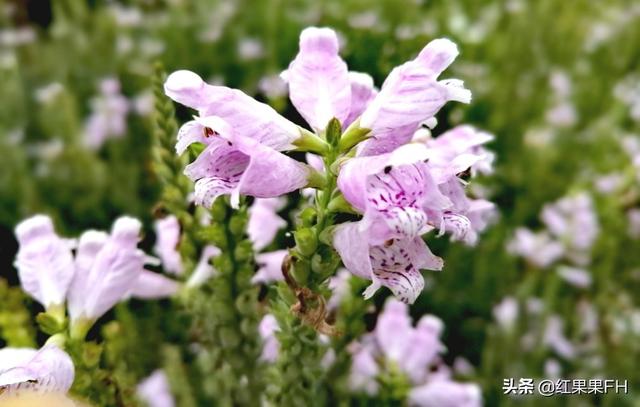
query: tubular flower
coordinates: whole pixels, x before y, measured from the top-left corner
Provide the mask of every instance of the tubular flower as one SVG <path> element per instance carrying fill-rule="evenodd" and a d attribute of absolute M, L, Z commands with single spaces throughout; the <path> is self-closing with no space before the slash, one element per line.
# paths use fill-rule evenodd
<path fill-rule="evenodd" d="M 333 30 L 326 28 L 309 27 L 302 31 L 300 37 L 299 52 L 282 76 L 288 82 L 290 98 L 293 104 L 311 127 L 317 131 L 322 131 L 331 119 L 335 117 L 343 124 L 348 119 L 352 101 L 351 84 L 346 63 L 338 55 L 339 47 L 337 35 Z"/>
<path fill-rule="evenodd" d="M 265 198 L 263 199 L 257 198 L 249 209 L 249 216 L 247 232 L 255 250 L 260 251 L 269 245 L 273 240 L 277 234 L 278 230 L 286 226 L 286 221 L 276 214 L 286 205 L 286 200 L 282 198 Z"/>
<path fill-rule="evenodd" d="M 339 173 L 338 186 L 347 201 L 364 215 L 362 228 L 369 230 L 371 243 L 380 244 L 392 238 L 411 238 L 419 236 L 432 229 L 426 211 L 443 211 L 453 204 L 440 192 L 424 161 L 428 156 L 428 150 L 423 146 L 416 144 L 409 144 L 399 148 L 392 153 L 368 157 L 357 157 L 346 162 Z"/>
<path fill-rule="evenodd" d="M 172 215 L 162 219 L 158 219 L 155 223 L 156 237 L 156 243 L 153 250 L 160 258 L 162 262 L 162 268 L 168 273 L 180 275 L 183 271 L 182 264 L 182 260 L 178 251 L 178 245 L 180 242 L 180 223 L 176 217 Z"/>
<path fill-rule="evenodd" d="M 282 264 L 288 252 L 287 250 L 278 250 L 271 252 L 264 253 L 256 255 L 256 262 L 259 268 L 255 275 L 253 277 L 251 281 L 255 284 L 263 283 L 264 284 L 276 281 L 281 281 L 285 279 L 282 273 Z"/>
<path fill-rule="evenodd" d="M 47 345 L 39 350 L 20 348 L 8 348 L 0 349 L 0 401 L 4 395 L 18 394 L 24 391 L 66 393 L 70 388 L 74 380 L 75 370 L 71 358 L 61 349 L 53 345 Z"/>
<path fill-rule="evenodd" d="M 70 285 L 74 275 L 74 266 L 72 253 L 68 243 L 58 236 L 54 230 L 53 223 L 50 218 L 44 215 L 37 215 L 21 222 L 16 228 L 15 232 L 19 245 L 19 250 L 15 262 L 23 289 L 46 308 L 63 305 Z"/>
<path fill-rule="evenodd" d="M 154 247 L 154 251 L 161 259 L 164 270 L 168 273 L 179 275 L 183 274 L 183 268 L 180 254 L 177 248 L 180 241 L 180 225 L 177 217 L 172 215 L 155 221 L 156 243 Z"/>
<path fill-rule="evenodd" d="M 259 102 L 239 90 L 220 86 L 207 85 L 196 73 L 182 70 L 172 73 L 167 79 L 164 86 L 166 95 L 175 101 L 198 111 L 200 117 L 217 116 L 229 124 L 237 135 L 251 138 L 264 145 L 279 151 L 292 148 L 293 141 L 300 137 L 300 130 L 297 126 L 277 113 L 274 109 L 267 105 Z M 197 121 L 191 121 L 183 125 L 179 131 L 177 149 L 179 155 L 186 147 L 185 142 L 191 143 L 197 141 L 207 144 L 208 135 L 203 132 Z"/>
<path fill-rule="evenodd" d="M 340 254 L 347 269 L 360 277 L 372 279 L 373 284 L 364 294 L 369 297 L 381 285 L 386 285 L 403 300 L 412 303 L 423 288 L 424 282 L 418 270 L 424 268 L 438 270 L 442 269 L 442 260 L 431 254 L 420 236 L 436 228 L 442 233 L 449 232 L 453 240 L 461 240 L 472 245 L 477 239 L 478 232 L 485 228 L 494 210 L 493 204 L 484 200 L 471 200 L 466 195 L 463 181 L 458 177 L 459 173 L 467 171 L 487 155 L 483 152 L 477 151 L 478 143 L 487 140 L 484 136 L 479 140 L 469 141 L 468 132 L 459 131 L 446 136 L 437 146 L 426 143 L 412 143 L 401 146 L 392 152 L 374 156 L 359 156 L 346 161 L 341 168 L 338 178 L 338 187 L 349 204 L 363 215 L 362 221 L 352 224 L 345 224 L 337 227 L 334 234 L 334 246 Z M 455 134 L 462 134 L 462 142 Z M 356 256 L 356 261 L 349 256 Z"/>
<path fill-rule="evenodd" d="M 180 152 L 193 142 L 202 142 L 207 146 L 194 162 L 185 167 L 185 174 L 195 182 L 195 202 L 210 208 L 217 196 L 230 194 L 232 205 L 237 207 L 240 194 L 264 198 L 275 197 L 299 189 L 307 184 L 311 169 L 303 164 L 288 157 L 275 149 L 252 138 L 245 136 L 220 117 L 210 116 L 197 119 L 190 132 L 179 134 L 176 149 Z"/>
<path fill-rule="evenodd" d="M 77 273 L 70 290 L 68 309 L 72 320 L 83 318 L 89 320 L 95 320 L 104 314 L 125 296 L 134 285 L 144 270 L 145 256 L 143 252 L 137 248 L 141 227 L 140 222 L 134 218 L 122 217 L 115 221 L 110 235 L 93 231 L 85 232 L 80 238 L 76 259 Z"/>
<path fill-rule="evenodd" d="M 371 244 L 368 239 L 369 233 L 361 228 L 361 223 L 350 222 L 339 225 L 334 232 L 333 242 L 334 246 L 340 255 L 346 268 L 357 276 L 373 281 L 364 293 L 365 298 L 370 298 L 382 286 L 388 287 L 397 298 L 407 303 L 413 303 L 424 288 L 424 280 L 419 270 L 423 269 L 440 270 L 443 264 L 442 259 L 432 254 L 428 247 L 420 237 L 399 239 L 392 239 L 380 245 Z"/>
<path fill-rule="evenodd" d="M 393 69 L 381 87 L 380 91 L 368 105 L 360 119 L 360 127 L 371 129 L 371 139 L 364 142 L 359 154 L 372 155 L 390 152 L 409 141 L 422 122 L 433 117 L 449 100 L 469 103 L 471 99 L 471 92 L 464 88 L 461 80 L 437 80 L 438 76 L 451 64 L 458 54 L 457 46 L 448 39 L 436 39 L 427 44 L 415 59 L 407 62 Z"/>
<path fill-rule="evenodd" d="M 424 405 L 435 406 L 443 405 L 452 406 L 464 405 L 473 406 L 480 405 L 480 394 L 476 385 L 451 382 L 449 370 L 443 363 L 440 356 L 445 350 L 440 338 L 444 329 L 442 321 L 433 315 L 425 315 L 413 326 L 407 305 L 392 298 L 386 302 L 374 329 L 349 346 L 352 356 L 352 362 L 349 382 L 353 391 L 362 391 L 374 396 L 379 390 L 378 380 L 385 372 L 398 371 L 405 376 L 413 387 L 409 394 L 409 404 L 420 406 Z M 421 393 L 436 393 L 440 384 L 451 391 L 450 398 L 441 399 L 442 395 L 437 395 L 437 400 L 444 404 L 427 404 Z M 476 404 L 455 404 L 455 401 L 464 401 L 468 398 Z"/>
<path fill-rule="evenodd" d="M 150 407 L 175 407 L 175 402 L 167 376 L 163 370 L 156 370 L 148 377 L 141 382 L 137 387 L 137 395 L 142 400 Z"/>

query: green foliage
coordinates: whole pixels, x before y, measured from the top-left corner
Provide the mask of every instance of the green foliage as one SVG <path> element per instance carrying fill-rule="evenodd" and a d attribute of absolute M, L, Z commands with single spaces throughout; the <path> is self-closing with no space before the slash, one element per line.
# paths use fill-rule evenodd
<path fill-rule="evenodd" d="M 19 287 L 10 287 L 5 280 L 0 278 L 0 341 L 11 347 L 32 347 L 35 343 L 35 330 L 32 322 L 32 318 L 27 305 L 27 300 Z"/>

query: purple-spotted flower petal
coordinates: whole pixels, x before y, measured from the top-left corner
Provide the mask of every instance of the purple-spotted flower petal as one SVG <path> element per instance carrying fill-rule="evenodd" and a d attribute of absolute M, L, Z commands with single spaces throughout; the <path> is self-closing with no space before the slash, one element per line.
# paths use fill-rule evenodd
<path fill-rule="evenodd" d="M 174 407 L 175 405 L 174 397 L 173 397 L 168 379 L 164 371 L 160 370 L 156 370 L 148 377 L 141 382 L 137 387 L 136 393 L 141 400 L 145 402 L 148 407 Z"/>
<path fill-rule="evenodd" d="M 266 284 L 271 282 L 284 280 L 284 277 L 282 273 L 282 264 L 284 259 L 288 252 L 287 250 L 276 250 L 278 251 L 269 252 L 256 255 L 256 262 L 259 267 L 258 270 L 251 280 L 254 284 Z"/>
<path fill-rule="evenodd" d="M 400 147 L 392 153 L 369 157 L 357 157 L 346 162 L 341 169 L 338 179 L 338 186 L 347 201 L 355 208 L 364 214 L 363 226 L 369 230 L 369 241 L 377 245 L 393 238 L 412 238 L 423 234 L 432 229 L 434 222 L 429 219 L 428 211 L 443 211 L 451 205 L 450 201 L 440 192 L 423 161 L 428 157 L 426 147 L 416 144 L 411 144 Z"/>
<path fill-rule="evenodd" d="M 271 243 L 279 230 L 287 225 L 286 221 L 276 214 L 283 208 L 286 203 L 285 199 L 281 198 L 257 198 L 249 209 L 249 218 L 247 228 L 247 232 L 255 250 L 260 251 Z"/>
<path fill-rule="evenodd" d="M 386 79 L 380 91 L 361 116 L 360 126 L 371 130 L 371 139 L 365 142 L 359 153 L 366 155 L 386 153 L 409 141 L 422 122 L 433 117 L 448 100 L 470 103 L 471 93 L 464 88 L 462 82 L 457 80 L 437 80 L 438 76 L 451 64 L 458 54 L 457 46 L 448 39 L 437 39 L 426 45 L 417 58 L 395 68 Z"/>
<path fill-rule="evenodd" d="M 183 268 L 180 254 L 177 249 L 180 239 L 181 228 L 177 217 L 171 215 L 155 221 L 156 241 L 154 252 L 160 257 L 163 268 L 166 272 L 178 275 L 183 274 Z"/>
<path fill-rule="evenodd" d="M 26 391 L 66 393 L 70 388 L 74 380 L 75 370 L 71 358 L 61 349 L 53 345 L 47 345 L 37 351 L 28 349 L 21 349 L 7 348 L 0 350 L 0 394 L 13 394 Z"/>
<path fill-rule="evenodd" d="M 196 74 L 189 71 L 182 70 L 172 73 L 167 79 L 164 86 L 166 94 L 177 102 L 197 110 L 200 117 L 213 116 L 220 117 L 232 126 L 236 134 L 254 139 L 264 145 L 279 151 L 292 148 L 292 142 L 301 136 L 298 126 L 281 116 L 271 107 L 252 98 L 239 90 L 225 87 L 208 85 Z M 187 145 L 193 142 L 207 142 L 203 132 L 198 133 L 193 122 L 188 122 L 181 130 L 176 148 L 179 152 L 184 151 Z"/>
<path fill-rule="evenodd" d="M 19 245 L 19 249 L 15 263 L 23 289 L 46 308 L 63 305 L 65 301 L 66 295 L 74 275 L 73 257 L 68 244 L 55 233 L 52 221 L 49 217 L 42 215 L 37 215 L 19 223 L 15 231 Z"/>
<path fill-rule="evenodd" d="M 264 198 L 276 197 L 306 186 L 310 169 L 304 165 L 269 147 L 251 138 L 241 136 L 224 121 L 218 117 L 206 117 L 198 119 L 204 131 L 211 130 L 213 139 L 206 149 L 201 153 L 195 161 L 186 167 L 185 174 L 195 182 L 195 201 L 209 208 L 218 196 L 230 194 L 232 206 L 237 207 L 240 194 Z"/>
<path fill-rule="evenodd" d="M 68 297 L 68 307 L 72 322 L 82 318 L 91 321 L 96 320 L 126 296 L 138 279 L 143 271 L 145 260 L 145 254 L 137 248 L 141 227 L 140 222 L 136 219 L 128 217 L 121 217 L 114 223 L 111 234 L 105 240 L 102 234 L 94 232 L 89 234 L 85 233 L 80 239 L 77 256 L 81 261 L 83 270 L 78 270 L 78 274 L 84 273 L 73 281 Z"/>
<path fill-rule="evenodd" d="M 332 118 L 337 118 L 343 125 L 349 115 L 351 100 L 351 86 L 346 63 L 338 55 L 339 47 L 337 35 L 333 30 L 326 28 L 309 27 L 301 32 L 299 46 L 299 52 L 282 77 L 289 83 L 289 95 L 293 104 L 310 126 L 317 131 L 323 130 Z"/>
<path fill-rule="evenodd" d="M 334 230 L 333 244 L 340 255 L 346 268 L 357 276 L 373 281 L 364 293 L 365 298 L 369 298 L 382 286 L 387 286 L 399 300 L 412 304 L 424 288 L 424 280 L 419 269 L 441 270 L 443 264 L 442 259 L 432 254 L 428 247 L 420 237 L 409 239 L 392 239 L 380 245 L 371 245 L 368 240 L 368 233 L 362 230 L 360 223 L 343 223 Z"/>

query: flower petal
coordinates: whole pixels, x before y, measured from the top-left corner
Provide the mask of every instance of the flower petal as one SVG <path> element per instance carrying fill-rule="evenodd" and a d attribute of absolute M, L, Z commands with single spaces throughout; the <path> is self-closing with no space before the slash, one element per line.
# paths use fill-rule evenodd
<path fill-rule="evenodd" d="M 333 244 L 340 256 L 345 267 L 352 273 L 362 278 L 372 280 L 372 269 L 369 254 L 369 244 L 365 234 L 361 231 L 359 223 L 351 222 L 347 222 L 337 226 L 334 232 L 333 239 Z"/>
<path fill-rule="evenodd" d="M 22 390 L 34 390 L 40 392 L 59 392 L 66 393 L 70 388 L 74 379 L 75 371 L 73 363 L 70 357 L 63 351 L 56 346 L 52 345 L 46 345 L 38 351 L 28 360 L 23 360 L 27 353 L 23 350 L 17 350 L 22 353 L 21 356 L 20 364 L 12 366 L 4 365 L 0 366 L 0 394 L 7 392 L 11 393 L 18 392 Z"/>
<path fill-rule="evenodd" d="M 371 100 L 376 96 L 378 92 L 374 85 L 373 77 L 365 73 L 355 72 L 351 71 L 348 75 L 351 87 L 351 102 L 349 114 L 343 125 L 345 127 L 349 126 L 354 121 L 361 116 Z"/>
<path fill-rule="evenodd" d="M 186 284 L 189 287 L 195 287 L 200 285 L 207 281 L 211 277 L 217 272 L 210 263 L 211 258 L 215 257 L 221 254 L 220 248 L 210 245 L 206 245 L 203 249 L 198 263 Z"/>
<path fill-rule="evenodd" d="M 208 146 L 198 157 L 195 161 L 187 166 L 184 172 L 191 180 L 196 181 L 195 188 L 195 202 L 206 207 L 210 207 L 218 196 L 232 193 L 239 187 L 240 179 L 250 163 L 250 157 L 237 150 L 230 142 L 221 139 L 217 139 Z"/>
<path fill-rule="evenodd" d="M 109 238 L 95 255 L 95 259 L 83 284 L 73 285 L 69 298 L 69 310 L 72 320 L 83 318 L 94 320 L 100 317 L 118 302 L 123 299 L 136 282 L 143 270 L 145 259 L 145 254 L 137 248 L 141 226 L 140 222 L 136 219 L 128 217 L 120 217 L 114 224 Z"/>
<path fill-rule="evenodd" d="M 74 275 L 73 257 L 68 244 L 55 233 L 52 221 L 49 217 L 42 215 L 37 215 L 33 217 L 23 221 L 16 227 L 16 235 L 20 246 L 15 263 L 23 289 L 39 302 L 46 308 L 53 305 L 63 305 Z"/>
<path fill-rule="evenodd" d="M 286 221 L 277 215 L 277 211 L 283 207 L 286 202 L 283 198 L 257 198 L 249 209 L 249 219 L 247 227 L 247 232 L 255 250 L 260 251 L 271 243 L 279 230 L 287 225 Z"/>
<path fill-rule="evenodd" d="M 384 245 L 370 247 L 370 263 L 373 269 L 374 283 L 388 287 L 399 300 L 412 304 L 424 288 L 424 280 L 419 270 L 421 268 L 440 269 L 443 261 L 438 257 L 433 255 L 421 238 L 394 240 Z"/>
<path fill-rule="evenodd" d="M 181 126 L 178 132 L 175 148 L 178 155 L 181 155 L 186 150 L 188 146 L 194 143 L 201 143 L 207 145 L 211 143 L 211 136 L 208 135 L 205 128 L 196 120 L 192 120 L 187 122 Z"/>
<path fill-rule="evenodd" d="M 417 58 L 394 69 L 385 81 L 379 93 L 369 105 L 361 117 L 360 126 L 371 129 L 372 139 L 366 141 L 362 153 L 368 155 L 372 152 L 383 153 L 377 143 L 382 143 L 387 151 L 407 142 L 418 128 L 421 122 L 434 116 L 447 101 L 454 100 L 468 103 L 471 97 L 470 92 L 463 88 L 461 81 L 437 81 L 438 76 L 455 58 L 459 54 L 456 45 L 447 39 L 438 39 L 429 43 L 420 53 Z"/>
<path fill-rule="evenodd" d="M 378 317 L 375 329 L 375 336 L 381 350 L 388 359 L 399 362 L 401 357 L 406 353 L 406 347 L 413 328 L 411 319 L 407 305 L 390 297 L 386 302 L 383 310 Z"/>
<path fill-rule="evenodd" d="M 410 391 L 408 399 L 410 407 L 480 407 L 482 404 L 481 390 L 477 385 L 468 383 L 459 383 L 447 380 L 433 380 L 419 387 L 415 387 Z"/>
<path fill-rule="evenodd" d="M 156 241 L 154 248 L 154 252 L 160 257 L 163 268 L 166 272 L 178 275 L 182 274 L 183 270 L 182 261 L 178 248 L 180 242 L 181 232 L 180 224 L 176 216 L 171 215 L 155 221 Z"/>
<path fill-rule="evenodd" d="M 251 280 L 255 284 L 261 284 L 270 283 L 276 281 L 281 281 L 285 279 L 282 273 L 282 265 L 284 259 L 288 253 L 288 250 L 278 250 L 272 252 L 264 253 L 256 255 L 256 264 L 260 267 Z"/>
<path fill-rule="evenodd" d="M 163 370 L 156 370 L 148 377 L 141 382 L 137 387 L 136 393 L 141 400 L 145 402 L 148 407 L 175 407 L 175 401 L 171 392 L 171 388 L 167 376 Z"/>
<path fill-rule="evenodd" d="M 241 152 L 250 157 L 250 161 L 239 181 L 237 193 L 263 198 L 276 197 L 304 187 L 308 183 L 309 167 L 287 156 L 252 139 L 235 135 L 233 145 Z M 237 201 L 232 194 L 231 206 Z"/>
<path fill-rule="evenodd" d="M 300 50 L 296 57 L 291 63 L 287 72 L 286 78 L 289 84 L 290 99 L 296 108 L 314 130 L 323 130 L 331 119 L 335 117 L 344 124 L 349 112 L 351 101 L 351 89 L 347 66 L 338 54 L 339 48 L 337 34 L 329 28 L 310 27 L 301 32 L 300 39 Z"/>
<path fill-rule="evenodd" d="M 143 270 L 129 291 L 128 296 L 141 299 L 159 299 L 169 297 L 177 293 L 181 285 L 175 280 L 166 277 L 161 274 L 146 270 Z"/>
<path fill-rule="evenodd" d="M 252 138 L 277 150 L 291 149 L 293 141 L 300 137 L 299 128 L 293 123 L 277 113 L 273 108 L 252 98 L 241 91 L 221 86 L 208 85 L 195 73 L 183 70 L 172 73 L 167 79 L 164 86 L 166 94 L 174 100 L 199 111 L 200 116 L 217 116 L 228 122 L 238 134 Z"/>

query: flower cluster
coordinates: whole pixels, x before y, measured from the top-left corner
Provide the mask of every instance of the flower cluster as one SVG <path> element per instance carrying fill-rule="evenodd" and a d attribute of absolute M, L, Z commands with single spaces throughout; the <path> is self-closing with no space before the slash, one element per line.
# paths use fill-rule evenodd
<path fill-rule="evenodd" d="M 407 378 L 411 386 L 408 397 L 409 404 L 413 406 L 429 407 L 433 406 L 446 407 L 469 407 L 481 405 L 481 393 L 479 387 L 473 384 L 458 383 L 452 380 L 450 370 L 443 362 L 440 356 L 445 349 L 440 339 L 444 327 L 441 320 L 431 315 L 425 315 L 413 326 L 407 305 L 396 300 L 392 299 L 387 301 L 383 310 L 378 317 L 375 329 L 351 345 L 353 356 L 350 378 L 351 388 L 355 391 L 362 391 L 374 396 L 379 390 L 379 378 L 386 372 L 399 372 Z"/>
<path fill-rule="evenodd" d="M 37 215 L 20 223 L 16 228 L 16 235 L 20 246 L 15 263 L 23 289 L 46 308 L 52 316 L 63 320 L 65 302 L 70 316 L 72 335 L 77 328 L 77 335 L 82 337 L 94 322 L 120 301 L 131 296 L 143 298 L 157 298 L 175 293 L 178 288 L 177 283 L 157 273 L 145 270 L 145 264 L 152 260 L 137 248 L 141 230 L 141 223 L 134 218 L 123 217 L 116 220 L 110 233 L 93 230 L 85 231 L 76 242 L 63 239 L 56 234 L 52 220 L 44 215 Z"/>
<path fill-rule="evenodd" d="M 240 195 L 272 198 L 306 187 L 323 188 L 322 179 L 337 175 L 337 188 L 321 193 L 346 201 L 346 206 L 362 215 L 362 221 L 339 224 L 334 230 L 332 242 L 347 269 L 373 283 L 365 292 L 367 299 L 382 285 L 389 287 L 398 298 L 409 303 L 414 302 L 425 284 L 419 269 L 441 270 L 442 260 L 430 252 L 421 236 L 436 228 L 441 235 L 447 232 L 454 238 L 473 245 L 494 209 L 489 201 L 467 198 L 463 176 L 490 172 L 493 155 L 482 146 L 493 137 L 468 126 L 460 126 L 436 138 L 424 135 L 423 123 L 435 124 L 435 114 L 448 101 L 470 102 L 471 95 L 459 80 L 437 80 L 458 54 L 456 45 L 445 39 L 433 40 L 412 60 L 394 69 L 378 91 L 370 75 L 350 71 L 340 56 L 337 34 L 330 29 L 310 27 L 300 35 L 299 52 L 281 77 L 287 82 L 291 102 L 313 131 L 299 127 L 278 114 L 270 107 L 235 89 L 207 84 L 194 72 L 176 71 L 165 82 L 165 93 L 174 100 L 198 111 L 198 116 L 181 127 L 176 145 L 177 154 L 182 154 L 192 143 L 201 143 L 206 147 L 184 173 L 195 182 L 195 202 L 209 207 L 219 195 L 231 195 L 232 205 L 237 207 Z M 272 217 L 261 227 L 249 225 L 257 249 L 282 225 L 277 217 Z M 297 161 L 282 153 L 294 149 L 317 153 L 325 161 L 319 166 L 317 157 L 310 155 L 312 166 Z M 330 139 L 332 132 L 328 127 L 333 119 L 345 130 L 338 140 Z M 253 212 L 264 212 L 268 207 L 256 202 Z"/>
<path fill-rule="evenodd" d="M 545 205 L 540 216 L 547 229 L 536 233 L 523 227 L 517 229 L 513 238 L 507 248 L 511 253 L 523 257 L 532 264 L 541 268 L 546 268 L 563 259 L 570 263 L 557 268 L 560 275 L 569 282 L 577 286 L 589 286 L 591 277 L 583 268 L 589 265 L 592 247 L 599 234 L 599 225 L 597 216 L 594 209 L 591 196 L 586 193 L 580 193 L 576 195 L 564 197 L 554 203 Z"/>

